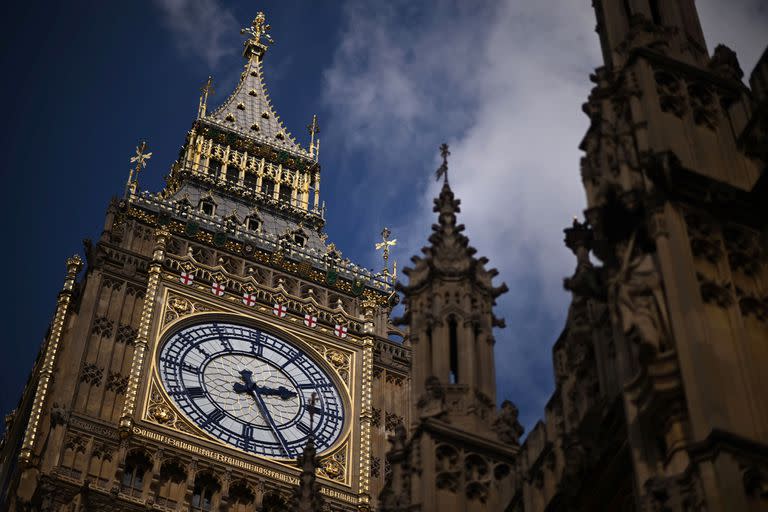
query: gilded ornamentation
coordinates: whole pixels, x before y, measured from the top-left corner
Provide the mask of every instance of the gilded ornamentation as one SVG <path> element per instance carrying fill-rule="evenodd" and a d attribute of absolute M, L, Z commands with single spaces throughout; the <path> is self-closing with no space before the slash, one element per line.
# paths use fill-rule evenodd
<path fill-rule="evenodd" d="M 167 299 L 163 319 L 163 325 L 166 325 L 174 321 L 197 312 L 210 311 L 213 309 L 198 301 L 174 294 L 169 294 Z"/>
<path fill-rule="evenodd" d="M 320 343 L 311 343 L 310 346 L 320 354 L 322 355 L 324 359 L 330 363 L 333 368 L 342 379 L 344 383 L 348 386 L 350 385 L 350 364 L 351 362 L 350 355 L 341 351 L 335 349 L 331 349 Z"/>
<path fill-rule="evenodd" d="M 329 456 L 321 459 L 318 474 L 331 480 L 340 481 L 344 481 L 346 474 L 346 461 L 345 450 L 342 449 Z"/>
<path fill-rule="evenodd" d="M 192 433 L 196 432 L 194 428 L 189 425 L 187 421 L 174 412 L 174 410 L 166 401 L 157 384 L 153 381 L 151 385 L 150 401 L 145 416 L 145 418 L 158 424 L 186 433 Z"/>

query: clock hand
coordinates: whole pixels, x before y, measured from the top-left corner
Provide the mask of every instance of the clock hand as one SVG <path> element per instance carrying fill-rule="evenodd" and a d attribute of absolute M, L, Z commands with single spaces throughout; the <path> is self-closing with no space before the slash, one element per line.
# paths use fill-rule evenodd
<path fill-rule="evenodd" d="M 260 387 L 255 384 L 252 380 L 252 372 L 248 370 L 241 370 L 240 374 L 246 384 L 234 383 L 233 390 L 238 393 L 248 392 L 254 398 L 259 412 L 269 427 L 272 431 L 274 436 L 282 448 L 284 453 L 287 455 L 289 454 L 286 441 L 280 433 L 278 428 L 268 411 L 268 407 L 259 393 Z M 269 391 L 270 388 L 263 388 Z"/>
<path fill-rule="evenodd" d="M 261 396 L 279 396 L 282 400 L 286 400 L 297 396 L 297 393 L 283 386 L 279 386 L 277 389 L 266 387 L 261 387 L 257 386 L 254 388 Z"/>

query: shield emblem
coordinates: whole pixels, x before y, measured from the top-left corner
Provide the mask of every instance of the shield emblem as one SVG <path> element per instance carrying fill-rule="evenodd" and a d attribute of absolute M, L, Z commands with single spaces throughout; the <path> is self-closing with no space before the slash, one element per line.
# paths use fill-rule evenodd
<path fill-rule="evenodd" d="M 220 247 L 224 245 L 227 239 L 227 237 L 225 232 L 216 232 L 213 237 L 213 241 L 214 245 Z"/>
<path fill-rule="evenodd" d="M 337 282 L 338 276 L 338 271 L 333 267 L 329 267 L 326 273 L 326 279 L 325 277 L 326 284 L 331 286 L 335 284 Z"/>
<path fill-rule="evenodd" d="M 195 236 L 199 230 L 199 224 L 193 221 L 188 221 L 186 225 L 185 226 L 185 234 L 188 236 Z"/>
<path fill-rule="evenodd" d="M 357 278 L 353 281 L 352 286 L 352 291 L 353 295 L 359 295 L 363 292 L 364 288 L 364 284 L 362 279 Z"/>

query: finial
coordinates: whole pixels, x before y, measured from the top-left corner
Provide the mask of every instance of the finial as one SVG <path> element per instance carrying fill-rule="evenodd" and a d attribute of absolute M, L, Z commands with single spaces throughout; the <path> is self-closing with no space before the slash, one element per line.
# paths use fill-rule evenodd
<path fill-rule="evenodd" d="M 384 267 L 382 272 L 386 279 L 390 276 L 395 280 L 396 274 L 396 261 L 394 264 L 394 271 L 390 274 L 388 262 L 390 248 L 398 244 L 396 239 L 389 240 L 389 236 L 391 235 L 391 231 L 387 226 L 381 231 L 382 242 L 375 244 L 375 250 L 383 250 Z"/>
<path fill-rule="evenodd" d="M 212 95 L 216 92 L 212 85 L 213 76 L 209 76 L 206 82 L 201 89 L 201 95 L 199 103 L 198 118 L 202 118 L 206 114 L 207 102 L 209 95 Z"/>
<path fill-rule="evenodd" d="M 268 32 L 270 31 L 271 26 L 265 22 L 265 16 L 263 12 L 258 12 L 250 27 L 241 29 L 240 34 L 248 34 L 250 37 L 244 44 L 246 48 L 245 55 L 248 56 L 248 50 L 252 47 L 253 51 L 260 57 L 267 49 L 266 45 L 260 40 L 264 38 L 267 44 L 273 44 L 274 41 Z"/>
<path fill-rule="evenodd" d="M 317 121 L 317 117 L 316 113 L 313 117 L 312 123 L 307 126 L 309 132 L 311 137 L 309 149 L 310 156 L 315 156 L 316 153 L 319 157 L 319 140 L 318 138 L 317 148 L 315 148 L 315 135 L 320 134 L 320 127 Z"/>
<path fill-rule="evenodd" d="M 442 177 L 444 178 L 444 184 L 448 185 L 448 168 L 447 157 L 452 153 L 450 153 L 448 144 L 444 143 L 440 145 L 440 151 L 443 161 L 441 165 L 437 170 L 435 174 L 437 181 Z"/>
<path fill-rule="evenodd" d="M 132 167 L 130 171 L 128 181 L 126 185 L 126 196 L 130 192 L 135 194 L 138 184 L 138 175 L 143 168 L 147 166 L 147 162 L 152 156 L 152 152 L 144 153 L 148 148 L 146 141 L 141 141 L 139 145 L 137 146 L 135 155 L 130 159 L 130 163 L 135 163 L 136 164 L 135 168 Z"/>

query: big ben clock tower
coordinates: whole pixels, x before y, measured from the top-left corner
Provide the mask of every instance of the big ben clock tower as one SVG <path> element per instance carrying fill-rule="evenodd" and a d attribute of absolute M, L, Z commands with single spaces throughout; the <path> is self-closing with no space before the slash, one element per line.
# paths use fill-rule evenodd
<path fill-rule="evenodd" d="M 234 91 L 216 110 L 207 111 L 210 81 L 204 86 L 197 117 L 160 193 L 141 192 L 137 178 L 151 156 L 143 142 L 137 149 L 123 198 L 110 204 L 100 241 L 86 244 L 85 259 L 70 257 L 51 326 L 17 409 L 7 419 L 0 470 L 3 510 L 197 510 L 262 511 L 294 509 L 302 474 L 296 460 L 308 461 L 307 448 L 314 452 L 315 489 L 326 510 L 370 510 L 388 470 L 384 461 L 387 433 L 408 422 L 409 348 L 388 338 L 400 334 L 388 321 L 395 298 L 389 268 L 375 275 L 345 259 L 324 233 L 324 206 L 321 202 L 318 127 L 315 119 L 310 126 L 311 141 L 305 150 L 288 132 L 273 109 L 263 81 L 262 60 L 272 39 L 261 12 L 247 30 L 244 46 L 245 68 Z"/>

